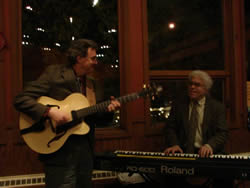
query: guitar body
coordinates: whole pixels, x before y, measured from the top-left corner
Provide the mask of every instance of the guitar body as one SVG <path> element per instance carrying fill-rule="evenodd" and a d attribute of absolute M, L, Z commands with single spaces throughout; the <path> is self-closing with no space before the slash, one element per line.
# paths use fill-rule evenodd
<path fill-rule="evenodd" d="M 24 140 L 29 147 L 34 151 L 38 153 L 47 154 L 52 153 L 56 151 L 61 148 L 69 136 L 73 134 L 82 135 L 87 134 L 90 129 L 88 125 L 83 121 L 80 123 L 64 132 L 60 138 L 60 139 L 54 141 L 50 143 L 49 142 L 58 135 L 52 130 L 52 126 L 50 121 L 46 121 L 44 125 L 45 129 L 39 132 L 31 132 L 22 135 Z M 62 101 L 58 101 L 49 97 L 43 96 L 38 99 L 38 102 L 45 105 L 57 105 L 61 108 L 59 109 L 67 112 L 71 114 L 72 109 L 73 111 L 88 107 L 89 103 L 86 97 L 79 93 L 73 93 L 67 97 Z M 30 117 L 22 113 L 20 115 L 20 120 L 19 125 L 21 130 L 28 128 L 35 123 Z M 53 120 L 52 124 L 54 124 Z"/>

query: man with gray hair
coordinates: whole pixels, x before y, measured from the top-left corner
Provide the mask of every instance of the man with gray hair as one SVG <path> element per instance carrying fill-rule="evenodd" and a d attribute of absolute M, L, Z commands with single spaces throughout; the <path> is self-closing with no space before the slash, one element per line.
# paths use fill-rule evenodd
<path fill-rule="evenodd" d="M 206 72 L 197 70 L 191 72 L 188 76 L 188 96 L 183 99 L 174 102 L 171 109 L 170 116 L 168 119 L 166 126 L 166 133 L 167 147 L 164 152 L 168 154 L 171 153 L 181 152 L 190 153 L 198 153 L 202 157 L 207 157 L 215 153 L 220 153 L 224 152 L 224 147 L 227 140 L 229 132 L 227 126 L 225 115 L 225 111 L 223 105 L 219 102 L 214 99 L 209 95 L 209 91 L 212 86 L 213 82 L 210 76 Z"/>
<path fill-rule="evenodd" d="M 199 154 L 200 157 L 207 157 L 213 154 L 224 153 L 224 148 L 229 135 L 229 131 L 227 126 L 224 107 L 221 103 L 214 99 L 208 94 L 213 84 L 211 77 L 205 72 L 200 70 L 194 70 L 188 76 L 188 93 L 182 99 L 178 99 L 172 104 L 170 115 L 166 123 L 165 132 L 167 148 L 163 151 L 167 154 L 182 153 L 194 153 Z M 166 185 L 173 185 L 173 187 L 192 187 L 186 180 L 185 178 L 181 179 L 169 178 L 165 178 Z M 212 181 L 213 187 L 232 187 L 232 181 L 230 180 L 215 179 Z"/>

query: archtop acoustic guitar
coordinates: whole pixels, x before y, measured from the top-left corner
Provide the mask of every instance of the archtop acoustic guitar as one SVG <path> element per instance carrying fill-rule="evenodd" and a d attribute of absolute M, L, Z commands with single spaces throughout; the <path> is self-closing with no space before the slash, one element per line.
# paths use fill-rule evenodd
<path fill-rule="evenodd" d="M 84 135 L 88 133 L 90 129 L 88 125 L 84 121 L 84 117 L 93 114 L 97 112 L 102 112 L 106 111 L 109 104 L 110 104 L 110 100 L 91 106 L 90 106 L 88 101 L 86 97 L 80 93 L 73 93 L 61 101 L 56 100 L 49 97 L 44 96 L 40 97 L 37 101 L 42 104 L 47 105 L 52 107 L 56 107 L 67 112 L 71 113 L 71 120 L 64 124 L 55 126 L 55 122 L 47 117 L 42 117 L 39 121 L 35 122 L 32 118 L 28 116 L 23 113 L 20 113 L 19 125 L 20 127 L 20 132 L 26 144 L 34 151 L 38 153 L 45 154 L 53 153 L 62 147 L 69 136 L 73 134 L 80 135 Z M 141 97 L 154 95 L 161 91 L 161 87 L 145 87 L 139 92 L 134 93 L 117 98 L 116 98 L 121 104 L 124 103 L 135 100 Z"/>

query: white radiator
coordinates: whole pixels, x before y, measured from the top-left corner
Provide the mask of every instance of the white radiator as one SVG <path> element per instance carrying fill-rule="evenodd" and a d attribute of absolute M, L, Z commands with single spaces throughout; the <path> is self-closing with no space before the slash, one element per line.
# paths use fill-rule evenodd
<path fill-rule="evenodd" d="M 44 185 L 45 183 L 45 176 L 42 172 L 41 174 L 34 174 L 24 175 L 10 176 L 6 176 L 0 177 L 0 188 L 4 188 L 21 187 Z M 112 179 L 116 179 L 117 177 L 117 172 L 109 171 L 104 171 L 94 170 L 93 172 L 92 179 L 93 181 L 98 180 Z"/>

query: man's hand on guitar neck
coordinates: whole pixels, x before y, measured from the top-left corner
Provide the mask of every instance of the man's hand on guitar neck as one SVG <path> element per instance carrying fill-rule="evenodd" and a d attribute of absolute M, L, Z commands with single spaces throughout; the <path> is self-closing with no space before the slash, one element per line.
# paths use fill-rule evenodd
<path fill-rule="evenodd" d="M 50 108 L 48 112 L 48 116 L 51 120 L 55 122 L 56 123 L 53 123 L 54 128 L 58 125 L 59 125 L 69 122 L 72 118 L 71 119 L 71 114 L 68 112 L 61 110 L 57 108 Z"/>
<path fill-rule="evenodd" d="M 108 106 L 108 109 L 107 109 L 109 112 L 114 111 L 120 108 L 120 102 L 117 100 L 116 100 L 114 96 L 109 97 L 111 98 L 111 102 Z"/>

